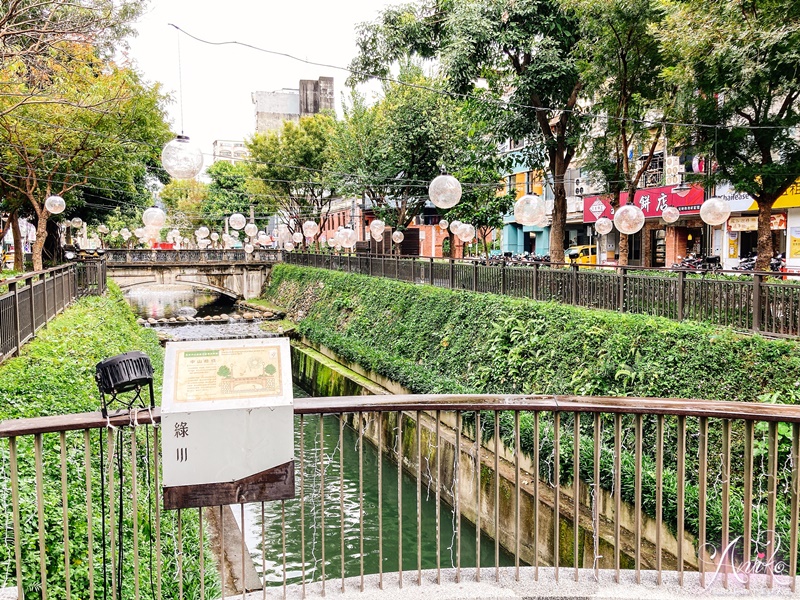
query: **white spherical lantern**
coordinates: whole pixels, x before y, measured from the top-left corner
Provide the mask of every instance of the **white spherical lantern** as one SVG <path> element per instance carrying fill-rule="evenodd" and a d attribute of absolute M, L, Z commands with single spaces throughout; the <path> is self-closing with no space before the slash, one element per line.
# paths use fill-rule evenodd
<path fill-rule="evenodd" d="M 230 233 L 230 236 L 231 240 L 238 240 L 240 236 L 240 235 L 239 231 L 234 231 Z"/>
<path fill-rule="evenodd" d="M 540 196 L 536 195 L 524 195 L 514 204 L 514 215 L 516 223 L 527 226 L 539 225 L 546 217 L 546 207 L 544 202 Z"/>
<path fill-rule="evenodd" d="M 153 226 L 146 226 L 144 229 L 144 238 L 150 240 L 154 241 L 160 239 L 160 228 Z"/>
<path fill-rule="evenodd" d="M 284 248 L 286 251 L 290 251 L 294 250 L 295 246 L 294 243 L 290 242 L 285 242 L 284 244 Z"/>
<path fill-rule="evenodd" d="M 251 244 L 246 244 L 244 247 L 244 249 L 245 253 L 250 254 L 252 254 L 254 250 L 254 246 Z"/>
<path fill-rule="evenodd" d="M 731 213 L 730 204 L 722 198 L 712 197 L 707 200 L 701 205 L 700 214 L 701 219 L 706 223 L 713 226 L 720 225 L 727 221 Z"/>
<path fill-rule="evenodd" d="M 665 222 L 669 223 L 673 223 L 677 221 L 680 217 L 680 213 L 677 208 L 672 206 L 667 206 L 662 212 L 662 218 Z"/>
<path fill-rule="evenodd" d="M 65 210 L 66 204 L 63 198 L 57 195 L 52 195 L 46 199 L 45 204 L 45 208 L 52 214 L 60 214 Z"/>
<path fill-rule="evenodd" d="M 112 237 L 117 237 L 119 234 L 120 233 L 116 230 L 114 230 L 110 232 Z"/>
<path fill-rule="evenodd" d="M 447 230 L 449 224 L 447 220 L 445 219 L 441 219 L 439 222 L 438 226 L 443 230 Z"/>
<path fill-rule="evenodd" d="M 458 204 L 461 198 L 462 190 L 460 182 L 454 177 L 450 175 L 439 175 L 429 184 L 429 196 L 435 207 L 442 209 L 448 209 Z"/>
<path fill-rule="evenodd" d="M 457 235 L 461 241 L 466 243 L 471 241 L 475 236 L 475 228 L 470 224 L 462 224 L 457 233 Z"/>
<path fill-rule="evenodd" d="M 101 234 L 105 234 L 109 233 L 109 228 L 104 224 L 102 224 L 98 226 L 97 231 Z"/>
<path fill-rule="evenodd" d="M 645 219 L 643 211 L 638 207 L 632 204 L 627 204 L 616 210 L 614 217 L 614 224 L 620 233 L 630 235 L 640 231 L 644 225 Z"/>
<path fill-rule="evenodd" d="M 613 228 L 613 223 L 610 218 L 604 217 L 600 217 L 595 224 L 595 229 L 598 234 L 605 235 L 609 234 Z"/>
<path fill-rule="evenodd" d="M 197 176 L 201 171 L 203 164 L 203 156 L 201 150 L 191 142 L 188 136 L 179 135 L 179 136 L 165 145 L 162 151 L 161 158 L 162 165 L 167 172 L 175 179 L 191 179 Z"/>
<path fill-rule="evenodd" d="M 82 219 L 78 217 L 74 217 L 70 222 L 70 225 L 74 228 L 80 228 L 83 224 L 83 223 Z"/>
<path fill-rule="evenodd" d="M 394 243 L 397 244 L 401 244 L 404 239 L 404 234 L 400 231 L 394 231 L 391 236 Z"/>
<path fill-rule="evenodd" d="M 319 231 L 319 226 L 314 220 L 308 220 L 303 223 L 302 228 L 303 233 L 305 237 L 309 238 L 313 238 Z"/>
<path fill-rule="evenodd" d="M 247 223 L 245 216 L 240 213 L 235 213 L 230 216 L 228 220 L 230 227 L 236 230 L 240 230 L 244 228 Z"/>
<path fill-rule="evenodd" d="M 379 233 L 371 229 L 370 233 L 371 237 L 377 242 L 379 242 L 383 240 L 383 232 Z"/>
<path fill-rule="evenodd" d="M 258 227 L 253 223 L 248 223 L 244 228 L 244 230 L 245 234 L 249 237 L 253 237 L 257 235 L 258 231 Z"/>
<path fill-rule="evenodd" d="M 462 222 L 458 220 L 453 220 L 449 225 L 449 229 L 451 233 L 456 234 L 458 230 L 458 229 L 462 224 Z"/>
<path fill-rule="evenodd" d="M 341 246 L 346 249 L 351 249 L 355 247 L 357 239 L 357 235 L 355 231 L 351 229 L 345 228 L 338 235 L 338 240 Z"/>
<path fill-rule="evenodd" d="M 217 241 L 221 238 L 220 237 L 219 233 L 215 232 L 214 232 L 210 234 L 210 236 L 211 240 L 216 242 Z"/>
<path fill-rule="evenodd" d="M 147 227 L 162 228 L 166 221 L 166 213 L 161 209 L 154 206 L 145 210 L 142 216 L 142 220 L 146 228 Z"/>
<path fill-rule="evenodd" d="M 292 239 L 294 242 L 300 244 L 303 240 L 303 234 L 300 232 L 294 232 L 292 235 Z"/>
<path fill-rule="evenodd" d="M 136 228 L 133 232 L 133 235 L 138 238 L 144 237 L 145 233 L 145 229 L 142 227 L 138 227 L 140 228 Z"/>
<path fill-rule="evenodd" d="M 369 224 L 370 231 L 373 235 L 373 237 L 377 236 L 376 239 L 380 239 L 385 229 L 385 222 L 379 219 L 375 219 Z"/>
<path fill-rule="evenodd" d="M 202 226 L 196 231 L 196 236 L 201 239 L 204 239 L 208 237 L 210 233 L 208 227 Z"/>
<path fill-rule="evenodd" d="M 337 237 L 336 236 L 332 236 L 332 237 L 327 239 L 327 243 L 329 247 L 334 248 L 338 243 Z"/>

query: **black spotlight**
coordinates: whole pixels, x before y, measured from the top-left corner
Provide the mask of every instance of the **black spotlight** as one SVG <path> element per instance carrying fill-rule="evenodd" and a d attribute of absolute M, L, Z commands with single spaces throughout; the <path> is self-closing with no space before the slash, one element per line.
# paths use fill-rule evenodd
<path fill-rule="evenodd" d="M 110 408 L 116 403 L 122 405 L 117 411 L 129 410 L 135 405 L 142 408 L 147 408 L 142 397 L 143 386 L 149 387 L 150 408 L 154 408 L 153 370 L 149 357 L 140 351 L 133 351 L 105 359 L 97 364 L 95 377 L 101 397 L 102 403 L 101 411 L 104 417 L 108 417 Z M 119 398 L 119 394 L 125 394 L 131 392 L 132 396 L 125 399 Z M 106 395 L 111 396 L 107 400 Z"/>

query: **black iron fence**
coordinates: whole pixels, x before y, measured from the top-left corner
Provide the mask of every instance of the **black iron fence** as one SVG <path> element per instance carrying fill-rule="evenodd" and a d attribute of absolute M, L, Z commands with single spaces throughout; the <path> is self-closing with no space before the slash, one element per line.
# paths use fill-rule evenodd
<path fill-rule="evenodd" d="M 635 267 L 599 267 L 595 265 L 552 263 L 524 263 L 504 262 L 484 264 L 476 260 L 440 259 L 420 257 L 285 253 L 284 261 L 291 264 L 379 276 L 440 287 L 531 298 L 540 301 L 552 301 L 579 306 L 664 317 L 677 320 L 690 319 L 778 337 L 800 336 L 800 281 L 782 279 L 774 273 L 743 273 L 735 271 L 699 273 Z"/>
<path fill-rule="evenodd" d="M 196 249 L 175 250 L 149 249 L 111 249 L 104 251 L 109 263 L 141 263 L 156 264 L 175 263 L 186 264 L 209 263 L 240 263 L 244 262 L 251 263 L 276 262 L 281 260 L 281 251 L 273 249 L 256 249 L 249 254 L 242 249 L 217 250 L 213 249 L 202 250 Z"/>
<path fill-rule="evenodd" d="M 106 288 L 106 264 L 103 258 L 64 265 L 46 270 L 31 272 L 1 283 L 8 290 L 0 293 L 0 362 L 11 356 L 17 355 L 24 344 L 35 336 L 37 331 L 58 315 L 77 298 L 87 295 L 98 295 L 104 293 Z"/>

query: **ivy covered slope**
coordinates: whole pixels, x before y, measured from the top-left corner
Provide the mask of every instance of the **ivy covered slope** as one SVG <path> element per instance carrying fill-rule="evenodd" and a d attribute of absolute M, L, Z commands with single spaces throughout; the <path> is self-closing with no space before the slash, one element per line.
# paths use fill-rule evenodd
<path fill-rule="evenodd" d="M 143 351 L 150 357 L 155 371 L 155 389 L 161 390 L 163 352 L 154 331 L 140 328 L 116 284 L 109 282 L 107 295 L 100 297 L 92 296 L 81 299 L 53 321 L 25 346 L 21 355 L 0 365 L 0 420 L 99 410 L 100 400 L 94 377 L 96 363 L 111 356 L 133 350 Z M 105 452 L 108 435 L 115 438 L 115 463 L 121 459 L 125 482 L 116 481 L 117 490 L 122 485 L 124 520 L 122 542 L 125 560 L 122 587 L 123 597 L 133 597 L 135 580 L 131 559 L 133 552 L 132 529 L 131 430 L 127 428 L 113 431 L 90 431 L 95 588 L 102 586 L 101 485 L 100 445 Z M 84 460 L 84 432 L 65 433 L 70 552 L 70 580 L 73 594 L 84 598 L 89 587 L 88 541 Z M 67 580 L 64 565 L 60 447 L 60 434 L 43 434 L 43 485 L 48 596 L 64 598 Z M 39 566 L 34 449 L 33 435 L 17 438 L 19 481 L 23 585 L 26 597 L 39 594 Z M 154 576 L 147 558 L 153 532 L 152 500 L 148 492 L 153 476 L 150 470 L 152 436 L 147 435 L 149 428 L 139 427 L 137 431 L 137 458 L 138 522 L 141 567 L 140 576 L 143 597 L 150 597 Z M 163 588 L 165 597 L 178 597 L 177 566 L 174 559 L 176 525 L 174 511 L 162 514 Z M 196 595 L 199 587 L 195 562 L 199 554 L 197 515 L 191 512 L 184 517 L 183 532 L 190 547 L 187 551 L 185 589 Z M 3 521 L 6 531 L 11 531 L 12 517 L 10 493 L 9 444 L 0 445 L 0 483 Z M 8 586 L 14 583 L 14 547 L 11 543 L 0 546 L 0 569 L 9 576 Z M 206 590 L 218 590 L 214 569 L 206 572 Z M 106 502 L 106 519 L 120 508 L 115 499 L 113 507 Z M 106 453 L 104 469 L 108 469 L 109 457 Z"/>
<path fill-rule="evenodd" d="M 113 282 L 109 282 L 109 290 L 106 296 L 92 296 L 83 298 L 38 333 L 36 339 L 25 346 L 20 357 L 9 360 L 0 367 L 0 420 L 100 410 L 100 399 L 94 377 L 96 363 L 114 355 L 134 350 L 141 350 L 150 357 L 155 371 L 156 389 L 161 387 L 163 352 L 154 331 L 141 328 L 136 324 L 134 316 L 119 289 Z"/>
<path fill-rule="evenodd" d="M 395 380 L 416 393 L 534 393 L 697 398 L 746 401 L 765 400 L 788 402 L 800 401 L 800 348 L 796 342 L 770 340 L 691 322 L 683 322 L 490 295 L 418 286 L 385 279 L 284 265 L 275 266 L 267 293 L 269 300 L 286 308 L 293 316 L 300 316 L 299 331 L 312 341 L 323 344 L 344 357 Z"/>

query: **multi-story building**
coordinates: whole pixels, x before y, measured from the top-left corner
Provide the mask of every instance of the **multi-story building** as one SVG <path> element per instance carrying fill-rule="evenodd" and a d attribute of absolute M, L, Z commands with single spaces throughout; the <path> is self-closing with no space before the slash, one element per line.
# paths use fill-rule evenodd
<path fill-rule="evenodd" d="M 285 121 L 292 121 L 297 122 L 301 116 L 316 114 L 324 110 L 335 110 L 333 77 L 321 77 L 316 80 L 301 80 L 298 88 L 286 88 L 272 92 L 262 91 L 253 92 L 251 96 L 255 109 L 255 133 L 264 133 L 270 131 L 279 131 Z"/>
<path fill-rule="evenodd" d="M 213 162 L 224 161 L 234 164 L 238 162 L 245 161 L 249 158 L 249 153 L 243 141 L 225 140 L 215 140 L 213 143 Z"/>

